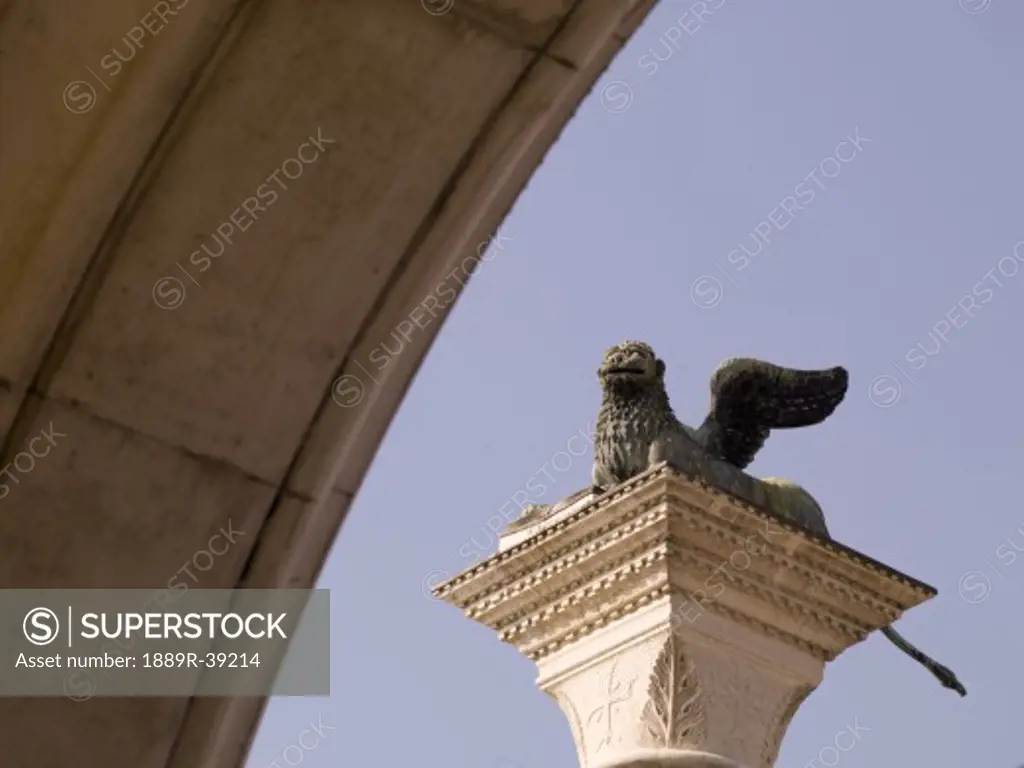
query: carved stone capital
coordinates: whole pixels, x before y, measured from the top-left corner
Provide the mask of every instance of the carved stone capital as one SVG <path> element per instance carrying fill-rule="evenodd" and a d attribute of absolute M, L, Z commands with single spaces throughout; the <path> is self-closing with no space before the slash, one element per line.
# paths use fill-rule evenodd
<path fill-rule="evenodd" d="M 728 757 L 743 766 L 772 766 L 781 743 L 781 737 L 800 703 L 821 680 L 824 661 L 731 619 L 709 614 L 690 626 L 680 621 L 671 598 L 646 607 L 540 660 L 538 685 L 556 699 L 571 723 L 582 767 L 616 762 L 646 750 L 661 757 L 699 752 Z"/>
<path fill-rule="evenodd" d="M 542 519 L 510 531 L 497 554 L 434 590 L 538 663 L 538 686 L 556 699 L 570 723 L 583 768 L 771 768 L 786 730 L 799 705 L 821 683 L 825 663 L 934 594 L 933 589 L 839 544 L 707 485 L 704 481 L 661 464 L 601 498 L 581 494 Z"/>

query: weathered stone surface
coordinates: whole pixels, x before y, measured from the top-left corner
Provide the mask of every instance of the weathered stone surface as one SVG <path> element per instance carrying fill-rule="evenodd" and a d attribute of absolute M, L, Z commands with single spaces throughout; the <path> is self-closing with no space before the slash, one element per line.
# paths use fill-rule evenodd
<path fill-rule="evenodd" d="M 101 4 L 0 0 L 0 421 L 5 466 L 51 421 L 66 436 L 14 480 L 0 502 L 0 587 L 163 587 L 229 518 L 246 532 L 195 586 L 310 586 L 396 407 L 466 277 L 448 281 L 454 292 L 372 383 L 364 370 L 370 354 L 454 271 L 473 261 L 581 100 L 652 3 L 621 0 L 350 0 L 265 0 L 106 0 Z M 0 750 L 9 764 L 205 768 L 240 765 L 262 709 L 260 701 L 89 701 L 0 702 Z M 221 256 L 192 256 L 204 244 L 216 253 L 215 232 L 268 182 L 279 196 L 254 218 L 241 215 Z M 341 408 L 335 381 L 362 376 L 362 400 Z M 184 303 L 160 309 L 158 282 L 171 278 Z"/>
<path fill-rule="evenodd" d="M 711 484 L 703 474 L 687 474 L 662 463 L 600 497 L 584 497 L 506 535 L 497 554 L 436 588 L 434 592 L 537 662 L 539 687 L 556 699 L 569 721 L 582 765 L 594 768 L 771 768 L 787 728 L 801 703 L 821 682 L 826 663 L 935 594 L 933 589 L 765 509 L 755 507 Z"/>

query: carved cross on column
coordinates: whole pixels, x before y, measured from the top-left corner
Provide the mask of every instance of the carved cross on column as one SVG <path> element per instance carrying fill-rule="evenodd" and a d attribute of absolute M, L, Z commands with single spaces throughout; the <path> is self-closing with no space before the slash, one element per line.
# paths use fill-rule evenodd
<path fill-rule="evenodd" d="M 595 747 L 595 754 L 612 744 L 613 734 L 612 724 L 616 705 L 627 701 L 631 698 L 638 675 L 632 675 L 627 682 L 616 680 L 617 661 L 612 664 L 607 679 L 607 688 L 604 701 L 594 708 L 587 720 L 587 727 L 594 725 L 602 729 L 604 734 L 597 743 Z"/>

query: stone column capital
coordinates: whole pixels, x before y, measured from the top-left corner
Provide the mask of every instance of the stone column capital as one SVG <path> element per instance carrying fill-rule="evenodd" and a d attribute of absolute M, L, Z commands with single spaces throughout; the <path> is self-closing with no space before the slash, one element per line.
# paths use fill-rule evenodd
<path fill-rule="evenodd" d="M 825 664 L 936 593 L 934 589 L 797 524 L 728 495 L 702 480 L 661 464 L 600 498 L 584 495 L 503 538 L 498 554 L 436 588 L 437 594 L 492 630 L 538 664 L 538 686 L 557 700 L 570 723 L 583 768 L 771 768 L 787 728 L 798 707 L 822 680 Z"/>

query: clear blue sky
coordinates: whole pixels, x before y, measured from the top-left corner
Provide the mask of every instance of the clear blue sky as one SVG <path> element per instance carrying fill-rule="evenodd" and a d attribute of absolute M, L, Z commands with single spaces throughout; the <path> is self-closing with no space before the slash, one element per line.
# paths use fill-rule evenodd
<path fill-rule="evenodd" d="M 726 356 L 755 356 L 795 367 L 847 366 L 852 378 L 847 400 L 824 426 L 773 436 L 750 471 L 798 479 L 821 500 L 836 539 L 938 587 L 940 595 L 899 622 L 901 632 L 958 673 L 970 691 L 962 700 L 876 635 L 829 665 L 824 682 L 799 711 L 783 745 L 779 766 L 803 768 L 846 727 L 859 722 L 863 738 L 839 760 L 842 768 L 1018 768 L 1024 760 L 1024 511 L 1018 484 L 1024 437 L 1020 363 L 1024 325 L 1024 261 L 1014 259 L 1014 246 L 1024 240 L 1024 4 L 1010 0 L 963 0 L 931 0 L 761 3 L 728 0 L 714 15 L 696 23 L 685 2 L 663 2 L 604 76 L 538 171 L 503 227 L 505 248 L 476 273 L 446 324 L 393 424 L 319 581 L 334 593 L 332 698 L 272 701 L 248 765 L 263 768 L 312 721 L 335 727 L 302 766 L 437 766 L 441 768 L 570 768 L 577 765 L 568 725 L 554 702 L 534 688 L 534 665 L 453 609 L 423 596 L 426 574 L 472 565 L 459 551 L 472 538 L 494 552 L 484 523 L 579 430 L 594 422 L 600 401 L 595 372 L 605 348 L 625 339 L 646 339 L 667 363 L 668 386 L 678 416 L 695 425 L 704 417 L 709 373 Z M 590 453 L 560 473 L 544 501 L 556 501 L 588 483 Z M 827 160 L 855 129 L 867 141 L 839 148 L 844 164 Z M 758 251 L 752 239 L 762 221 L 770 243 Z M 752 255 L 740 270 L 742 243 Z"/>

